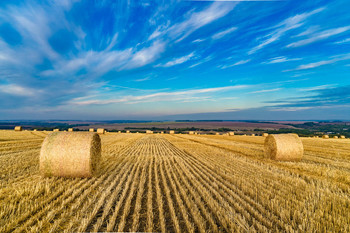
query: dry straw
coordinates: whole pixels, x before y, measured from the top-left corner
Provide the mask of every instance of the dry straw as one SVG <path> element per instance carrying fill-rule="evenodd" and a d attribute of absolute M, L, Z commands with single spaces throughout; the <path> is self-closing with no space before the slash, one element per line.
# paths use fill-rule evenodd
<path fill-rule="evenodd" d="M 22 126 L 15 126 L 14 130 L 17 131 L 22 131 Z"/>
<path fill-rule="evenodd" d="M 322 138 L 325 139 L 329 139 L 329 135 L 323 135 Z"/>
<path fill-rule="evenodd" d="M 216 135 L 220 135 L 220 133 L 216 133 Z"/>
<path fill-rule="evenodd" d="M 58 132 L 60 130 L 58 129 L 54 129 L 53 132 Z"/>
<path fill-rule="evenodd" d="M 89 131 L 90 132 L 94 132 L 95 131 L 94 128 L 90 128 Z"/>
<path fill-rule="evenodd" d="M 170 134 L 175 134 L 175 131 L 174 130 L 170 130 L 169 133 Z"/>
<path fill-rule="evenodd" d="M 263 137 L 267 137 L 268 135 L 268 133 L 263 133 L 262 135 Z"/>
<path fill-rule="evenodd" d="M 153 134 L 153 131 L 149 130 L 146 130 L 146 133 L 149 134 Z"/>
<path fill-rule="evenodd" d="M 338 136 L 335 136 L 332 138 L 337 139 L 338 139 Z"/>
<path fill-rule="evenodd" d="M 234 132 L 229 132 L 229 136 L 234 136 Z"/>
<path fill-rule="evenodd" d="M 42 175 L 48 177 L 52 176 L 71 177 L 91 177 L 96 175 L 101 155 L 101 141 L 99 135 L 95 133 L 83 132 L 78 132 L 74 133 L 68 132 L 53 132 L 46 137 L 42 145 L 40 155 L 40 171 Z"/>
<path fill-rule="evenodd" d="M 341 139 L 345 139 L 346 137 L 342 135 L 343 136 L 340 136 Z"/>
<path fill-rule="evenodd" d="M 32 130 L 36 132 L 38 130 L 36 129 Z"/>
<path fill-rule="evenodd" d="M 251 136 L 255 136 L 255 134 L 251 134 Z"/>
<path fill-rule="evenodd" d="M 189 131 L 189 134 L 193 135 L 195 133 L 193 131 Z"/>
<path fill-rule="evenodd" d="M 127 129 L 126 133 L 130 133 L 129 129 L 128 131 Z"/>
<path fill-rule="evenodd" d="M 303 151 L 304 151 L 302 142 L 297 134 L 271 134 L 273 135 L 268 135 L 265 139 L 264 148 L 265 146 L 265 155 L 266 157 L 274 160 L 289 161 L 299 161 L 302 159 L 303 155 Z"/>
<path fill-rule="evenodd" d="M 68 131 L 69 132 L 73 132 L 74 131 L 73 128 L 69 128 Z"/>
<path fill-rule="evenodd" d="M 104 134 L 105 133 L 105 129 L 101 128 L 98 128 L 96 132 L 99 134 Z"/>

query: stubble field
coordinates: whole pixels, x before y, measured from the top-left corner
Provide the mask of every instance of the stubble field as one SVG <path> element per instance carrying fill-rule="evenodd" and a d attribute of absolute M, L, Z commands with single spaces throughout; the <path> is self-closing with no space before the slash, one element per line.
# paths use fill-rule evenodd
<path fill-rule="evenodd" d="M 39 173 L 39 156 L 41 144 L 48 132 L 12 131 L 0 131 L 0 232 L 48 232 L 123 231 L 175 232 L 350 232 L 350 139 L 317 139 L 303 138 L 305 153 L 302 162 L 278 162 L 264 158 L 263 147 L 264 137 L 236 136 L 225 136 L 120 134 L 112 133 L 101 135 L 102 143 L 102 158 L 99 176 L 92 178 L 42 178 Z"/>

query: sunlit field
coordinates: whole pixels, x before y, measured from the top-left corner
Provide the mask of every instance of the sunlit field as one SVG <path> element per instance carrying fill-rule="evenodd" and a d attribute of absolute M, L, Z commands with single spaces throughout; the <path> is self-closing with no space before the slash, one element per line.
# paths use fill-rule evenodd
<path fill-rule="evenodd" d="M 41 143 L 48 132 L 16 131 L 0 131 L 0 232 L 49 232 L 121 231 L 172 232 L 319 232 L 350 232 L 350 139 L 320 139 L 302 138 L 305 151 L 302 162 L 279 162 L 264 158 L 264 137 L 210 135 L 128 134 L 109 133 L 102 135 L 102 158 L 98 175 L 93 178 L 42 178 L 39 173 L 39 158 Z"/>

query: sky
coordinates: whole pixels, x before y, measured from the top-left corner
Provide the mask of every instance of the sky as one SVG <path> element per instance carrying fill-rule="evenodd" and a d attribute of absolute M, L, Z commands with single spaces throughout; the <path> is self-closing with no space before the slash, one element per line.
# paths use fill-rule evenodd
<path fill-rule="evenodd" d="M 0 120 L 36 119 L 105 120 L 174 120 L 178 119 L 205 120 L 215 119 L 232 120 L 350 120 L 350 1 L 344 0 L 227 1 L 143 0 L 97 1 L 54 0 L 46 1 L 13 1 L 0 1 Z"/>

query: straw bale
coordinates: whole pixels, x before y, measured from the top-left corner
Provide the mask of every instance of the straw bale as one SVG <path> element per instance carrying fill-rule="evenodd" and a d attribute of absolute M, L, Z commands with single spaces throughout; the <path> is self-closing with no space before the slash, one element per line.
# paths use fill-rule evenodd
<path fill-rule="evenodd" d="M 323 135 L 322 138 L 325 139 L 329 139 L 329 135 Z"/>
<path fill-rule="evenodd" d="M 53 132 L 57 132 L 61 130 L 58 129 L 53 129 Z"/>
<path fill-rule="evenodd" d="M 229 132 L 229 136 L 234 136 L 234 132 Z"/>
<path fill-rule="evenodd" d="M 337 139 L 338 139 L 338 136 L 335 136 L 332 138 Z"/>
<path fill-rule="evenodd" d="M 75 130 L 73 128 L 69 128 L 68 131 L 69 132 L 73 132 Z"/>
<path fill-rule="evenodd" d="M 194 131 L 189 131 L 189 134 L 193 135 L 194 133 Z"/>
<path fill-rule="evenodd" d="M 268 135 L 268 133 L 263 133 L 262 135 L 263 137 L 267 137 Z"/>
<path fill-rule="evenodd" d="M 146 130 L 146 133 L 149 134 L 153 134 L 153 131 L 149 130 Z"/>
<path fill-rule="evenodd" d="M 251 136 L 255 136 L 255 134 L 251 134 Z"/>
<path fill-rule="evenodd" d="M 216 133 L 216 135 L 220 135 L 220 133 Z"/>
<path fill-rule="evenodd" d="M 174 130 L 170 130 L 169 133 L 170 134 L 175 134 L 175 131 Z"/>
<path fill-rule="evenodd" d="M 95 131 L 94 128 L 90 128 L 89 131 L 90 132 L 94 132 Z"/>
<path fill-rule="evenodd" d="M 341 139 L 345 139 L 346 137 L 342 135 L 340 137 Z"/>
<path fill-rule="evenodd" d="M 288 161 L 299 161 L 302 159 L 303 155 L 303 151 L 304 151 L 302 142 L 297 134 L 271 134 L 271 135 L 266 136 L 264 145 L 265 149 L 265 157 L 275 160 Z"/>
<path fill-rule="evenodd" d="M 96 132 L 99 134 L 104 134 L 106 132 L 104 128 L 98 128 Z"/>
<path fill-rule="evenodd" d="M 42 145 L 40 155 L 40 171 L 43 176 L 48 177 L 52 176 L 69 177 L 91 177 L 97 174 L 101 153 L 101 141 L 99 135 L 95 133 L 85 132 L 53 132 L 46 137 Z"/>
<path fill-rule="evenodd" d="M 15 126 L 14 130 L 17 131 L 22 131 L 22 126 Z"/>

